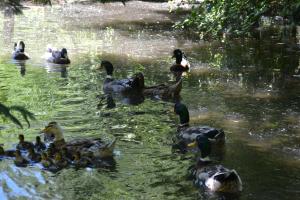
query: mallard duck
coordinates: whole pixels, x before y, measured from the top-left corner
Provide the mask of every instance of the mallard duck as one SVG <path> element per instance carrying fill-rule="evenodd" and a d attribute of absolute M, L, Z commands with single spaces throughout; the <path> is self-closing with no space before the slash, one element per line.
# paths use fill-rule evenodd
<path fill-rule="evenodd" d="M 17 149 L 15 152 L 15 158 L 14 162 L 16 166 L 21 167 L 26 167 L 29 162 L 29 161 L 25 159 L 22 155 L 20 150 Z"/>
<path fill-rule="evenodd" d="M 5 151 L 1 143 L 0 145 L 0 157 L 15 157 L 15 150 L 7 150 Z"/>
<path fill-rule="evenodd" d="M 173 52 L 173 56 L 171 57 L 176 58 L 176 60 L 175 64 L 170 67 L 170 71 L 173 72 L 181 72 L 188 71 L 190 67 L 190 65 L 184 53 L 179 49 L 175 49 Z"/>
<path fill-rule="evenodd" d="M 116 140 L 112 141 L 112 142 L 107 144 L 103 142 L 100 138 L 94 139 L 75 139 L 71 141 L 66 142 L 64 138 L 62 129 L 58 124 L 57 122 L 50 122 L 45 128 L 42 132 L 44 136 L 45 141 L 52 141 L 55 146 L 55 148 L 60 150 L 64 147 L 66 147 L 69 152 L 73 154 L 78 151 L 83 155 L 88 154 L 88 155 L 92 153 L 95 157 L 103 158 L 107 157 L 111 157 L 113 156 L 113 152 Z"/>
<path fill-rule="evenodd" d="M 14 44 L 14 50 L 12 54 L 12 58 L 16 60 L 25 60 L 29 59 L 29 57 L 25 52 L 25 43 L 23 41 L 19 41 L 19 42 Z"/>
<path fill-rule="evenodd" d="M 47 169 L 51 167 L 53 164 L 52 160 L 49 158 L 47 153 L 45 152 L 43 152 L 41 156 L 41 163 L 43 167 Z"/>
<path fill-rule="evenodd" d="M 228 169 L 221 165 L 216 165 L 212 164 L 210 160 L 206 160 L 200 158 L 197 163 L 194 170 L 193 171 L 193 175 L 195 179 L 195 184 L 199 186 L 204 187 L 211 191 L 216 192 L 234 193 L 242 191 L 242 183 L 241 179 L 235 169 L 232 170 Z"/>
<path fill-rule="evenodd" d="M 108 61 L 102 61 L 101 63 L 101 67 L 104 67 L 106 71 L 107 75 L 106 79 L 105 80 L 103 88 L 104 92 L 109 93 L 125 93 L 125 94 L 129 93 L 133 93 L 140 94 L 146 96 L 158 97 L 162 99 L 172 98 L 174 97 L 178 97 L 180 92 L 182 88 L 182 79 L 181 79 L 174 84 L 172 85 L 168 85 L 162 84 L 154 86 L 145 86 L 144 83 L 144 75 L 141 73 L 137 73 L 131 78 L 120 80 L 114 80 L 112 77 L 114 69 L 112 64 Z"/>
<path fill-rule="evenodd" d="M 51 63 L 60 64 L 70 64 L 70 58 L 69 60 L 67 50 L 68 49 L 64 48 L 63 47 L 61 51 L 57 50 L 55 50 L 49 47 L 47 50 L 48 51 L 45 56 L 44 56 L 47 61 Z"/>
<path fill-rule="evenodd" d="M 101 62 L 101 67 L 105 69 L 107 74 L 106 78 L 104 82 L 103 88 L 104 92 L 109 93 L 126 93 L 130 92 L 141 91 L 144 87 L 144 81 L 143 76 L 135 75 L 131 78 L 124 79 L 120 80 L 114 80 L 113 75 L 114 68 L 111 62 L 105 60 Z"/>
<path fill-rule="evenodd" d="M 35 150 L 38 152 L 42 152 L 42 151 L 46 150 L 46 146 L 41 140 L 40 136 L 36 136 L 36 141 L 34 145 Z"/>
<path fill-rule="evenodd" d="M 211 144 L 219 145 L 223 145 L 225 142 L 225 135 L 223 130 L 210 127 L 206 126 L 194 127 L 190 127 L 189 124 L 189 112 L 187 108 L 184 104 L 180 103 L 176 103 L 174 107 L 174 112 L 178 115 L 179 115 L 180 120 L 180 124 L 177 130 L 178 131 L 177 138 L 180 141 L 172 147 L 180 149 L 183 152 L 187 151 L 188 148 L 199 147 L 200 151 L 202 149 L 204 150 L 203 154 L 206 154 L 211 151 L 209 149 Z"/>
<path fill-rule="evenodd" d="M 19 138 L 19 142 L 16 147 L 18 150 L 23 150 L 21 151 L 27 150 L 31 148 L 35 148 L 34 147 L 33 143 L 26 141 L 25 142 L 24 135 L 22 134 L 20 134 L 18 138 Z"/>
<path fill-rule="evenodd" d="M 41 161 L 41 156 L 40 154 L 35 152 L 34 148 L 29 148 L 28 151 L 28 156 L 27 156 L 30 160 L 32 162 L 37 163 Z"/>

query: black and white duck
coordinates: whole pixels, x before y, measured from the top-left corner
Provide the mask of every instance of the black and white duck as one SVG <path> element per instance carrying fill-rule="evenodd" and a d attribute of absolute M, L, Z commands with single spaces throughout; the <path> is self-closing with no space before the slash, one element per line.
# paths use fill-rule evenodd
<path fill-rule="evenodd" d="M 170 67 L 170 71 L 173 72 L 184 72 L 189 70 L 190 69 L 190 65 L 183 51 L 179 49 L 175 49 L 173 52 L 173 56 L 172 57 L 176 59 L 175 64 L 174 64 Z"/>
<path fill-rule="evenodd" d="M 29 58 L 29 57 L 25 52 L 25 43 L 23 41 L 19 41 L 19 42 L 14 44 L 14 50 L 12 54 L 12 58 L 15 60 L 28 60 Z"/>

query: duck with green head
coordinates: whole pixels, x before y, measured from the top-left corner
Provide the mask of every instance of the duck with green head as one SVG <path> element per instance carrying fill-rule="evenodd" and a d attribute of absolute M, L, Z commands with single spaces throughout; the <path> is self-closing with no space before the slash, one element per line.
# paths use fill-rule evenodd
<path fill-rule="evenodd" d="M 205 151 L 211 151 L 207 149 L 211 149 L 211 144 L 218 145 L 223 145 L 225 141 L 225 135 L 223 131 L 223 130 L 210 127 L 206 126 L 198 126 L 190 127 L 189 124 L 189 112 L 186 106 L 179 102 L 175 104 L 174 108 L 174 112 L 178 115 L 179 115 L 180 123 L 177 130 L 178 134 L 177 135 L 177 142 L 173 145 L 173 149 L 178 149 L 182 152 L 185 152 L 196 147 L 197 148 L 198 146 L 201 151 L 201 148 L 205 148 Z M 201 144 L 200 146 L 198 145 Z"/>
<path fill-rule="evenodd" d="M 114 80 L 112 77 L 114 69 L 112 64 L 108 61 L 102 61 L 101 63 L 101 67 L 103 67 L 106 71 L 107 75 L 104 84 L 103 89 L 105 93 L 117 93 L 130 94 L 134 94 L 153 97 L 157 97 L 161 99 L 165 99 L 178 97 L 182 88 L 182 79 L 179 79 L 175 84 L 169 85 L 162 84 L 154 86 L 145 86 L 144 81 L 144 75 L 141 73 L 136 73 L 133 77 L 126 79 L 118 80 Z"/>
<path fill-rule="evenodd" d="M 69 153 L 73 154 L 78 151 L 83 155 L 92 153 L 94 157 L 104 158 L 109 157 L 113 157 L 113 151 L 115 146 L 116 140 L 111 141 L 113 142 L 108 143 L 104 143 L 101 139 L 102 138 L 88 139 L 76 139 L 66 142 L 63 135 L 63 131 L 62 129 L 57 122 L 51 122 L 41 131 L 44 135 L 44 140 L 50 142 L 52 142 L 56 149 L 60 151 L 61 149 L 66 148 Z"/>
<path fill-rule="evenodd" d="M 170 68 L 170 71 L 173 72 L 184 72 L 189 70 L 190 66 L 190 65 L 183 51 L 179 49 L 175 49 L 173 52 L 173 56 L 172 57 L 176 59 L 175 65 L 174 63 Z"/>

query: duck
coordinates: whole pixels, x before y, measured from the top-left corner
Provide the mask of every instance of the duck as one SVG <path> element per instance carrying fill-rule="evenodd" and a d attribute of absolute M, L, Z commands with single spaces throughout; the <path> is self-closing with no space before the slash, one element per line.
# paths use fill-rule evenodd
<path fill-rule="evenodd" d="M 74 164 L 75 168 L 84 168 L 89 166 L 92 162 L 90 158 L 88 157 L 83 157 L 80 152 L 81 151 L 76 151 L 74 155 L 73 166 Z"/>
<path fill-rule="evenodd" d="M 144 78 L 138 75 L 134 75 L 133 77 L 125 79 L 117 80 L 116 81 L 113 77 L 114 68 L 111 62 L 104 60 L 102 61 L 101 62 L 101 68 L 104 68 L 107 74 L 103 85 L 103 89 L 105 93 L 127 93 L 137 91 L 141 91 L 144 86 Z"/>
<path fill-rule="evenodd" d="M 199 126 L 189 127 L 189 112 L 187 106 L 180 102 L 177 102 L 174 106 L 174 112 L 179 115 L 180 123 L 177 129 L 177 135 L 175 143 L 173 146 L 174 149 L 177 149 L 184 153 L 190 149 L 197 148 L 201 151 L 202 148 L 205 152 L 203 153 L 206 154 L 206 152 L 210 152 L 211 144 L 218 146 L 224 145 L 225 141 L 225 134 L 223 130 L 214 128 L 207 126 Z"/>
<path fill-rule="evenodd" d="M 24 136 L 25 135 L 21 134 L 17 137 L 19 138 L 19 142 L 16 147 L 17 149 L 22 151 L 26 151 L 31 148 L 35 148 L 34 147 L 33 143 L 26 141 L 25 142 Z"/>
<path fill-rule="evenodd" d="M 34 145 L 34 149 L 38 152 L 42 152 L 42 151 L 46 150 L 46 146 L 45 143 L 42 142 L 40 136 L 36 136 L 36 141 Z"/>
<path fill-rule="evenodd" d="M 111 141 L 113 142 L 108 143 L 104 143 L 100 138 L 92 139 L 76 139 L 66 142 L 63 135 L 63 130 L 57 122 L 51 122 L 41 131 L 44 135 L 44 140 L 47 141 L 51 141 L 54 146 L 55 146 L 56 150 L 60 150 L 65 147 L 71 154 L 73 154 L 78 151 L 83 155 L 88 155 L 92 154 L 94 157 L 103 158 L 113 157 L 113 151 L 115 146 L 116 140 Z"/>
<path fill-rule="evenodd" d="M 64 158 L 62 155 L 62 154 L 59 150 L 55 155 L 53 161 L 54 166 L 58 169 L 62 169 L 68 166 L 68 161 L 65 159 Z"/>
<path fill-rule="evenodd" d="M 17 149 L 15 152 L 15 158 L 14 162 L 16 166 L 21 167 L 26 167 L 27 165 L 28 163 L 29 165 L 29 161 L 25 159 L 22 155 L 20 150 Z"/>
<path fill-rule="evenodd" d="M 174 63 L 170 68 L 170 71 L 173 72 L 184 72 L 189 70 L 190 69 L 190 65 L 183 51 L 179 49 L 175 49 L 173 52 L 173 56 L 172 57 L 176 59 L 175 65 Z"/>
<path fill-rule="evenodd" d="M 105 69 L 107 74 L 106 79 L 105 79 L 103 88 L 104 92 L 109 93 L 121 93 L 125 94 L 132 93 L 140 94 L 144 96 L 158 97 L 162 99 L 166 99 L 171 98 L 178 97 L 182 88 L 182 79 L 178 80 L 175 84 L 169 85 L 162 84 L 154 86 L 145 86 L 144 81 L 144 76 L 142 73 L 138 73 L 134 74 L 134 76 L 130 78 L 121 80 L 114 80 L 112 76 L 113 74 L 114 68 L 111 62 L 107 61 L 102 61 L 101 63 L 101 67 Z"/>
<path fill-rule="evenodd" d="M 227 168 L 222 165 L 217 165 L 213 164 L 211 160 L 203 158 L 199 158 L 197 162 L 192 171 L 192 176 L 194 177 L 195 181 L 195 185 L 206 188 L 207 189 L 212 192 L 233 193 L 237 193 L 241 192 L 243 188 L 242 186 L 242 182 L 240 177 L 236 170 Z"/>
<path fill-rule="evenodd" d="M 41 156 L 40 154 L 35 152 L 34 148 L 29 148 L 28 151 L 28 156 L 27 156 L 30 160 L 32 162 L 37 163 L 41 161 Z"/>
<path fill-rule="evenodd" d="M 56 64 L 69 64 L 71 63 L 69 58 L 68 57 L 68 53 L 66 48 L 62 48 L 61 51 L 53 49 L 54 48 L 49 47 L 47 48 L 47 52 L 44 57 L 47 61 L 48 62 Z"/>
<path fill-rule="evenodd" d="M 0 145 L 0 157 L 15 157 L 15 150 L 4 150 L 3 146 L 2 145 L 1 143 Z"/>
<path fill-rule="evenodd" d="M 29 58 L 29 57 L 25 52 L 25 43 L 22 41 L 17 42 L 19 43 L 14 43 L 14 50 L 12 54 L 12 58 L 15 60 L 28 60 Z"/>
<path fill-rule="evenodd" d="M 43 152 L 41 155 L 41 162 L 42 166 L 46 169 L 51 169 L 53 166 L 53 161 L 51 160 L 46 152 Z"/>

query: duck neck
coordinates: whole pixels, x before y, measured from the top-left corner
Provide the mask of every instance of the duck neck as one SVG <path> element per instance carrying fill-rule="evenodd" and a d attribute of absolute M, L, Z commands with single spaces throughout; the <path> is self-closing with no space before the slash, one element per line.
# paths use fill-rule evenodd
<path fill-rule="evenodd" d="M 181 56 L 179 57 L 180 56 L 176 57 L 176 64 L 181 64 L 182 60 L 182 57 Z"/>

